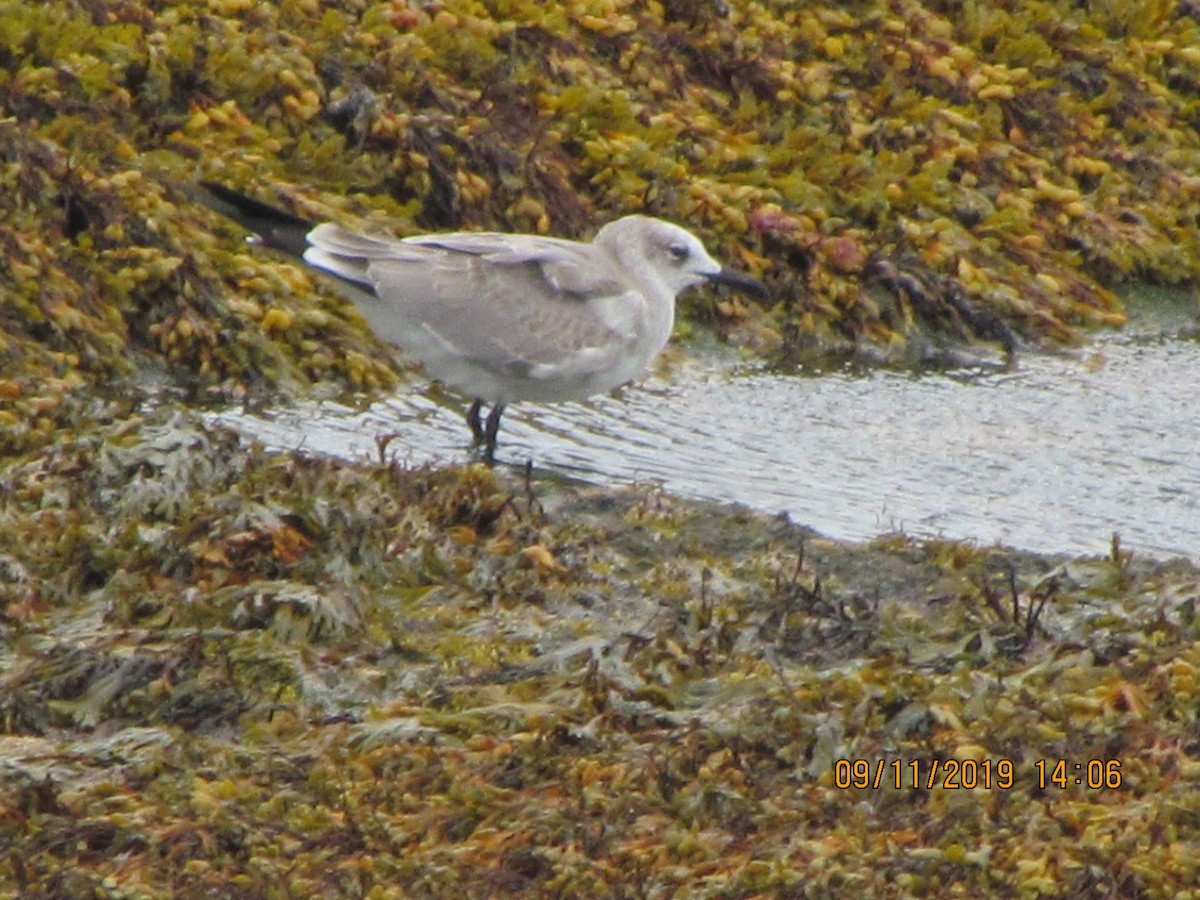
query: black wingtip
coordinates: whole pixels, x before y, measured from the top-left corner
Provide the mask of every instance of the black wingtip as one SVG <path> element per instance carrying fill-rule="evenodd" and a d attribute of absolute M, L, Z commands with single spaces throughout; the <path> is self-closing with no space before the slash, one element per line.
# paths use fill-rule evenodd
<path fill-rule="evenodd" d="M 211 209 L 235 221 L 258 236 L 265 246 L 300 257 L 308 247 L 307 234 L 314 228 L 314 223 L 284 210 L 248 196 L 226 186 L 212 181 L 199 181 L 195 197 Z"/>

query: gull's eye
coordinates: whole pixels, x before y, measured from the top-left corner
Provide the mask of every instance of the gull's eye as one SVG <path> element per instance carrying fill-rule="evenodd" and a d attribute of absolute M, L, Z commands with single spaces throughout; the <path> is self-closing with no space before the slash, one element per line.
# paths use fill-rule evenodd
<path fill-rule="evenodd" d="M 690 250 L 685 244 L 679 243 L 669 244 L 667 249 L 668 254 L 677 262 L 681 262 L 687 259 L 690 254 Z"/>

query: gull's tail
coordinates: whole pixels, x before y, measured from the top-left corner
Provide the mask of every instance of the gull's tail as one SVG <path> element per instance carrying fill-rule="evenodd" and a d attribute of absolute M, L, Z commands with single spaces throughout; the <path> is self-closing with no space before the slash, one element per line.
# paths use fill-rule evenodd
<path fill-rule="evenodd" d="M 301 258 L 309 246 L 307 235 L 314 227 L 314 223 L 214 182 L 203 181 L 198 184 L 199 190 L 193 192 L 196 199 L 213 210 L 235 221 L 256 235 L 264 246 Z"/>

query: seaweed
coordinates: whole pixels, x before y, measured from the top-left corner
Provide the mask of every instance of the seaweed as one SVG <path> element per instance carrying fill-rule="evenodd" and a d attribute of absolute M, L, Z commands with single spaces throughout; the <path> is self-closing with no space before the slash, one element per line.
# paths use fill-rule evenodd
<path fill-rule="evenodd" d="M 265 449 L 204 425 L 195 408 L 211 402 L 274 403 L 315 391 L 370 397 L 406 376 L 344 300 L 295 267 L 258 253 L 187 194 L 198 178 L 227 182 L 316 217 L 402 234 L 433 228 L 484 228 L 585 236 L 614 215 L 642 211 L 693 227 L 716 253 L 772 283 L 775 306 L 684 299 L 681 333 L 709 327 L 752 352 L 787 361 L 874 348 L 882 359 L 918 363 L 944 348 L 1055 346 L 1122 323 L 1121 282 L 1195 283 L 1200 263 L 1197 4 L 1184 2 L 728 2 L 457 0 L 435 3 L 0 1 L 0 893 L 28 896 L 789 896 L 909 893 L 1176 896 L 1196 883 L 1197 570 L 1193 562 L 1144 560 L 1114 540 L 1109 556 L 1067 560 L 895 535 L 852 547 L 738 508 L 689 503 L 645 487 L 609 491 L 477 468 L 409 469 L 389 459 L 353 463 Z"/>

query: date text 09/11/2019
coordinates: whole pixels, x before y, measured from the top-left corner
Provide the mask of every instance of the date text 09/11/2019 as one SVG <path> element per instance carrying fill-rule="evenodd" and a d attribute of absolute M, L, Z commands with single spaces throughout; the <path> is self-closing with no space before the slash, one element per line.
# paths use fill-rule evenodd
<path fill-rule="evenodd" d="M 915 759 L 906 761 L 896 760 L 839 759 L 834 762 L 834 786 L 840 789 L 917 788 L 930 790 L 936 787 L 947 789 L 1011 789 L 1019 786 L 1019 765 L 1010 759 L 961 760 Z M 1063 788 L 1074 785 L 1095 790 L 1115 790 L 1122 786 L 1121 764 L 1119 760 L 1092 759 L 1074 762 L 1063 759 L 1039 759 L 1030 764 L 1022 764 L 1030 777 L 1025 786 L 1036 785 L 1039 789 Z"/>

